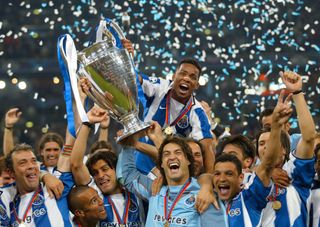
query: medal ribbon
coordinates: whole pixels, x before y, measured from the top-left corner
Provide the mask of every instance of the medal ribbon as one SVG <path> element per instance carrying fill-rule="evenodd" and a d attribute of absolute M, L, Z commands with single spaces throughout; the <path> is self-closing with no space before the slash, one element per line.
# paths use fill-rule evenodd
<path fill-rule="evenodd" d="M 34 201 L 37 197 L 40 192 L 41 189 L 39 188 L 33 195 L 29 202 L 29 203 L 25 212 L 22 219 L 19 219 L 15 206 L 17 204 L 14 204 L 13 209 L 14 216 L 15 218 L 19 223 L 20 224 L 25 221 L 27 215 L 30 209 L 31 208 Z"/>
<path fill-rule="evenodd" d="M 273 199 L 272 197 L 273 201 L 276 201 L 276 198 L 278 194 L 278 185 L 275 185 L 275 193 L 273 193 Z"/>
<path fill-rule="evenodd" d="M 164 198 L 164 214 L 166 221 L 170 221 L 169 220 L 176 204 L 179 200 L 181 197 L 183 193 L 187 188 L 190 184 L 191 183 L 191 179 L 189 178 L 188 180 L 183 186 L 180 190 L 178 194 L 174 200 L 172 205 L 168 214 L 167 215 L 168 196 L 168 191 L 167 189 L 166 196 Z"/>
<path fill-rule="evenodd" d="M 128 217 L 129 210 L 130 204 L 130 192 L 125 191 L 125 201 L 126 199 L 124 214 L 123 212 L 122 218 L 121 218 L 117 209 L 110 196 L 108 196 L 108 202 L 111 204 L 112 208 L 114 211 L 116 215 L 117 220 L 119 224 L 126 224 Z"/>
<path fill-rule="evenodd" d="M 170 124 L 170 103 L 171 91 L 170 91 L 167 96 L 166 99 L 166 107 L 165 124 L 168 126 L 173 126 L 177 124 L 177 122 L 179 122 L 181 118 L 185 116 L 188 113 L 192 106 L 192 95 L 190 98 L 187 103 L 181 111 L 176 119 Z"/>

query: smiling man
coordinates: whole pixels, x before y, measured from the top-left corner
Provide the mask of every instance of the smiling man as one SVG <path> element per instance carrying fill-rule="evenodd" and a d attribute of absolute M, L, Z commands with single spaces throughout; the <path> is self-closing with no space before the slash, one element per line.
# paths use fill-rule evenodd
<path fill-rule="evenodd" d="M 199 80 L 202 70 L 201 66 L 197 60 L 191 58 L 187 58 L 181 60 L 178 64 L 175 72 L 172 78 L 172 81 L 154 77 L 148 77 L 139 73 L 139 79 L 144 95 L 147 99 L 145 108 L 146 112 L 144 118 L 144 122 L 157 121 L 167 134 L 176 134 L 185 137 L 190 137 L 199 141 L 203 145 L 206 159 L 204 161 L 205 172 L 212 173 L 213 171 L 214 156 L 212 144 L 213 137 L 210 129 L 211 127 L 209 121 L 205 112 L 201 105 L 194 96 L 194 92 L 199 88 Z M 136 162 L 138 170 L 145 174 L 149 174 L 156 165 L 149 156 L 140 152 L 136 152 Z M 128 40 L 124 39 L 122 42 L 123 46 L 133 55 L 133 50 L 132 43 Z M 145 140 L 141 141 L 152 144 L 151 140 Z"/>
<path fill-rule="evenodd" d="M 165 132 L 180 135 L 184 137 L 190 137 L 201 142 L 204 148 L 206 159 L 204 162 L 205 171 L 212 173 L 213 169 L 214 158 L 212 144 L 212 135 L 210 129 L 210 123 L 201 105 L 193 95 L 194 91 L 198 89 L 199 85 L 198 81 L 201 74 L 201 65 L 194 59 L 184 59 L 179 62 L 176 71 L 173 76 L 172 81 L 159 78 L 140 76 L 140 82 L 145 95 L 147 98 L 147 112 L 144 121 L 157 121 Z M 139 152 L 136 156 L 136 162 L 139 170 L 147 175 L 155 165 L 148 156 Z M 151 141 L 144 141 L 149 143 Z"/>
<path fill-rule="evenodd" d="M 289 104 L 289 97 L 283 102 L 284 91 L 282 91 L 279 97 L 277 105 L 273 113 L 273 120 L 271 128 L 270 137 L 266 149 L 261 158 L 261 163 L 257 168 L 255 172 L 251 177 L 249 182 L 245 186 L 243 190 L 240 188 L 243 181 L 242 165 L 240 160 L 234 154 L 223 154 L 217 158 L 215 165 L 215 169 L 213 177 L 213 183 L 216 191 L 220 199 L 224 201 L 228 216 L 229 226 L 257 226 L 260 224 L 262 211 L 267 205 L 267 198 L 271 190 L 271 174 L 281 156 L 281 145 L 280 141 L 281 129 L 283 125 L 288 119 L 292 111 Z"/>
<path fill-rule="evenodd" d="M 16 187 L 10 193 L 10 205 L 6 207 L 10 207 L 10 221 L 6 223 L 9 226 L 24 226 L 28 227 L 53 226 L 72 226 L 67 202 L 67 195 L 73 185 L 73 180 L 70 171 L 69 155 L 63 153 L 60 157 L 57 166 L 59 178 L 64 184 L 64 189 L 60 198 L 61 199 L 51 198 L 49 197 L 48 186 L 40 183 L 40 171 L 38 162 L 31 146 L 24 144 L 18 144 L 13 149 L 6 157 L 6 165 L 14 178 Z"/>
<path fill-rule="evenodd" d="M 212 205 L 205 211 L 201 214 L 195 209 L 196 199 L 197 195 L 200 189 L 197 179 L 194 178 L 194 158 L 190 147 L 184 139 L 176 137 L 170 137 L 165 139 L 159 149 L 158 161 L 157 165 L 163 177 L 163 184 L 159 193 L 154 196 L 151 195 L 151 190 L 152 180 L 138 171 L 134 162 L 134 149 L 130 147 L 131 143 L 129 141 L 119 156 L 119 163 L 121 163 L 117 170 L 122 177 L 121 181 L 129 190 L 138 196 L 148 200 L 149 202 L 149 208 L 147 217 L 146 226 L 188 226 L 192 227 L 207 226 L 213 226 L 222 227 L 227 226 L 225 211 L 224 209 L 216 210 Z"/>
<path fill-rule="evenodd" d="M 88 139 L 93 123 L 100 122 L 105 118 L 106 112 L 98 107 L 93 107 L 87 114 L 90 123 L 84 123 L 80 128 L 71 155 L 71 167 L 75 182 L 78 185 L 88 185 L 96 190 L 103 201 L 107 214 L 106 218 L 100 221 L 98 225 L 101 226 L 142 226 L 144 222 L 144 214 L 141 201 L 132 193 L 127 190 L 118 182 L 116 174 L 117 158 L 116 154 L 111 151 L 104 151 L 102 150 L 98 151 L 90 157 L 85 165 L 83 161 L 86 149 Z"/>
<path fill-rule="evenodd" d="M 106 219 L 106 212 L 103 201 L 98 194 L 96 190 L 88 186 L 77 186 L 72 189 L 68 196 L 68 204 L 70 210 L 75 216 L 73 220 L 75 226 L 82 227 L 95 227 L 99 221 Z"/>

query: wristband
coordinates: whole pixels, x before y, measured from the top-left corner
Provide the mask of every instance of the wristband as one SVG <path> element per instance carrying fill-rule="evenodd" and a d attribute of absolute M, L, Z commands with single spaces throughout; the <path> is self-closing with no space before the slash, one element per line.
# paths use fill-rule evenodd
<path fill-rule="evenodd" d="M 90 129 L 94 129 L 94 124 L 92 124 L 89 122 L 82 122 L 82 125 L 84 125 L 90 128 Z"/>
<path fill-rule="evenodd" d="M 67 156 L 71 156 L 71 154 L 73 147 L 72 145 L 64 145 L 62 151 L 62 155 Z"/>
<path fill-rule="evenodd" d="M 302 90 L 300 90 L 292 92 L 293 95 L 295 95 L 299 94 L 303 92 Z"/>

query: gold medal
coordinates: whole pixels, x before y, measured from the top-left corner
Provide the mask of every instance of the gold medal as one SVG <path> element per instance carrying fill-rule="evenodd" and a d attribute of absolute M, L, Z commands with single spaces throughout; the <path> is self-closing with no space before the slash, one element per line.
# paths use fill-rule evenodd
<path fill-rule="evenodd" d="M 167 220 L 164 224 L 164 227 L 169 227 L 170 225 L 168 221 Z"/>
<path fill-rule="evenodd" d="M 164 130 L 164 134 L 167 136 L 169 136 L 173 135 L 174 131 L 172 127 L 171 126 L 167 126 Z"/>
<path fill-rule="evenodd" d="M 272 206 L 273 209 L 277 211 L 281 209 L 282 205 L 280 201 L 276 200 L 277 201 L 273 201 Z"/>

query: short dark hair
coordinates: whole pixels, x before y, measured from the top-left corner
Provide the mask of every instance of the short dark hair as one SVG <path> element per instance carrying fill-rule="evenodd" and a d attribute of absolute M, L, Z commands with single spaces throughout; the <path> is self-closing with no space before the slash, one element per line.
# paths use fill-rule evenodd
<path fill-rule="evenodd" d="M 39 155 L 40 153 L 40 152 L 44 147 L 46 143 L 51 142 L 55 142 L 59 145 L 60 149 L 62 149 L 64 142 L 63 143 L 63 139 L 58 133 L 52 132 L 50 132 L 45 134 L 40 138 L 38 148 Z"/>
<path fill-rule="evenodd" d="M 157 166 L 159 169 L 163 177 L 164 183 L 164 185 L 167 185 L 167 182 L 163 168 L 161 167 L 162 163 L 162 159 L 163 151 L 164 148 L 167 144 L 172 143 L 177 144 L 182 150 L 185 156 L 190 163 L 189 168 L 188 166 L 189 172 L 189 176 L 192 177 L 194 176 L 194 160 L 191 148 L 190 147 L 187 143 L 184 138 L 179 137 L 175 136 L 171 136 L 173 137 L 168 137 L 164 140 L 159 149 L 158 159 Z"/>
<path fill-rule="evenodd" d="M 118 160 L 116 155 L 114 152 L 110 151 L 99 151 L 89 158 L 86 164 L 87 167 L 91 176 L 95 175 L 93 173 L 93 168 L 92 168 L 94 164 L 95 164 L 100 160 L 102 160 L 106 162 L 110 168 L 115 170 L 116 169 L 117 161 Z"/>
<path fill-rule="evenodd" d="M 193 143 L 197 144 L 200 148 L 203 159 L 205 157 L 205 153 L 203 145 L 200 143 L 201 142 L 192 138 L 186 138 L 184 139 L 186 143 Z"/>
<path fill-rule="evenodd" d="M 79 199 L 79 196 L 83 193 L 84 193 L 90 189 L 92 187 L 85 185 L 78 185 L 80 186 L 73 187 L 69 193 L 67 198 L 68 202 L 68 206 L 70 211 L 74 214 L 77 209 L 83 209 L 84 205 Z"/>
<path fill-rule="evenodd" d="M 280 140 L 281 144 L 281 145 L 285 150 L 286 152 L 285 157 L 285 161 L 287 161 L 289 160 L 290 150 L 290 139 L 288 133 L 284 132 L 286 131 L 281 130 Z M 269 127 L 265 127 L 260 130 L 256 137 L 256 152 L 258 155 L 259 157 L 258 147 L 259 149 L 259 140 L 260 136 L 264 133 L 271 132 L 271 128 Z"/>
<path fill-rule="evenodd" d="M 263 117 L 265 117 L 269 116 L 273 114 L 274 108 L 266 108 L 260 113 L 259 118 L 259 124 L 261 128 L 263 127 L 262 120 Z"/>
<path fill-rule="evenodd" d="M 196 60 L 192 58 L 185 58 L 183 59 L 178 63 L 178 67 L 176 68 L 178 68 L 183 64 L 191 64 L 195 66 L 199 71 L 199 78 L 202 72 L 202 68 L 199 62 Z"/>
<path fill-rule="evenodd" d="M 234 155 L 228 154 L 223 154 L 219 156 L 215 161 L 214 167 L 218 163 L 222 163 L 229 162 L 233 163 L 236 167 L 237 171 L 239 175 L 242 173 L 242 164 L 240 160 Z"/>
<path fill-rule="evenodd" d="M 89 149 L 89 154 L 93 154 L 96 151 L 100 149 L 105 149 L 110 151 L 114 151 L 113 150 L 111 143 L 107 142 L 109 141 L 100 140 L 102 141 L 97 141 L 93 143 Z"/>
<path fill-rule="evenodd" d="M 223 151 L 226 145 L 231 144 L 238 147 L 242 150 L 242 155 L 243 153 L 244 158 L 250 158 L 254 159 L 256 154 L 255 149 L 253 144 L 247 137 L 240 134 L 236 135 L 233 135 L 225 137 L 221 140 L 219 142 L 216 148 L 217 155 L 218 154 L 222 154 Z"/>
<path fill-rule="evenodd" d="M 11 171 L 13 171 L 14 170 L 13 165 L 13 158 L 12 160 L 13 153 L 21 151 L 32 151 L 30 152 L 34 153 L 33 147 L 25 143 L 21 143 L 23 144 L 18 144 L 14 146 L 14 147 L 10 152 L 5 158 L 5 166 Z"/>

